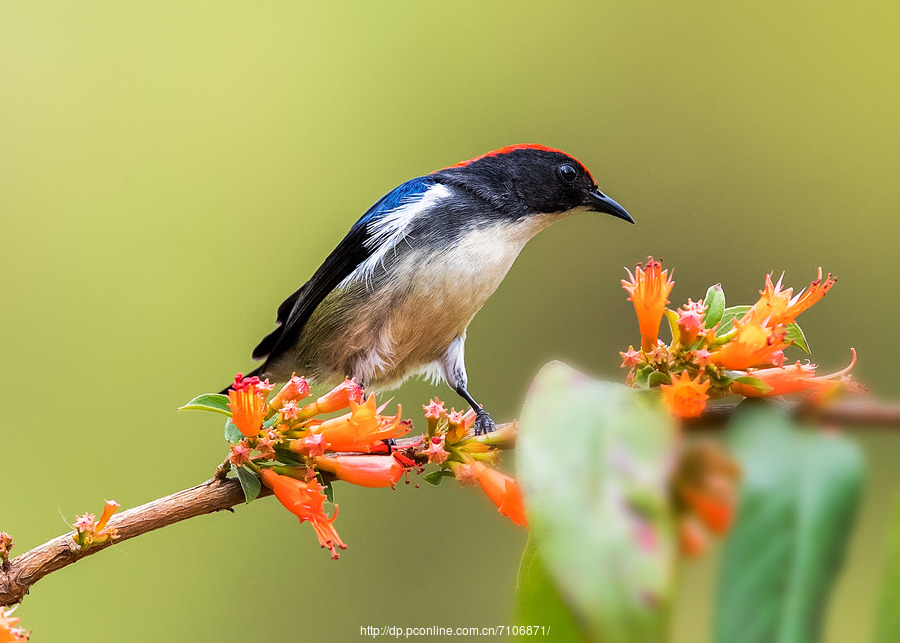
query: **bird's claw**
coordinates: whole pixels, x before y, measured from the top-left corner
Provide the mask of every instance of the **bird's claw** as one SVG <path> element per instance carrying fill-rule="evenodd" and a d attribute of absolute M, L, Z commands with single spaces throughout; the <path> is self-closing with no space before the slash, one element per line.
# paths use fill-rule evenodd
<path fill-rule="evenodd" d="M 488 413 L 483 409 L 479 409 L 476 413 L 474 424 L 475 435 L 477 436 L 489 433 L 495 431 L 496 427 L 495 423 Z"/>

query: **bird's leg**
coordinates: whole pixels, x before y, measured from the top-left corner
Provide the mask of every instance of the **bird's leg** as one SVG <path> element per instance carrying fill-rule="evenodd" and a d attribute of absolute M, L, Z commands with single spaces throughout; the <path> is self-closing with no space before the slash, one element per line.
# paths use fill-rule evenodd
<path fill-rule="evenodd" d="M 446 381 L 460 396 L 468 402 L 476 413 L 474 427 L 476 436 L 494 431 L 496 427 L 491 417 L 471 395 L 467 389 L 467 375 L 464 362 L 464 333 L 451 342 L 441 359 L 441 365 Z"/>
<path fill-rule="evenodd" d="M 459 385 L 455 388 L 457 393 L 469 403 L 472 409 L 476 411 L 476 418 L 474 423 L 475 435 L 480 435 L 492 432 L 496 429 L 495 423 L 491 417 L 471 395 L 468 391 L 465 386 Z"/>

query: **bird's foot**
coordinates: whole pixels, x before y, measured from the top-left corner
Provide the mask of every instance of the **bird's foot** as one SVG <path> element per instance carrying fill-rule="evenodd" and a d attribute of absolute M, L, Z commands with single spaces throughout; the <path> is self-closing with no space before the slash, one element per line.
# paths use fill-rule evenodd
<path fill-rule="evenodd" d="M 477 436 L 493 432 L 496 428 L 495 423 L 488 413 L 488 412 L 481 408 L 476 411 L 476 417 L 474 423 L 475 435 Z"/>

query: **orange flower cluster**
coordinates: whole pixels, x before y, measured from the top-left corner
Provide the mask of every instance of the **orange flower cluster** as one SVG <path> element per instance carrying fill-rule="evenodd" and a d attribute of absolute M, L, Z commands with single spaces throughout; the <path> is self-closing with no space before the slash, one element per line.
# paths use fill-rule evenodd
<path fill-rule="evenodd" d="M 8 560 L 9 554 L 14 545 L 14 541 L 10 534 L 4 531 L 0 531 L 0 564 Z"/>
<path fill-rule="evenodd" d="M 410 432 L 412 422 L 402 419 L 399 404 L 395 415 L 383 415 L 385 405 L 378 406 L 374 395 L 365 396 L 361 387 L 349 378 L 319 398 L 304 404 L 311 391 L 304 378 L 294 375 L 276 394 L 270 381 L 238 374 L 227 395 L 201 395 L 184 407 L 229 414 L 224 433 L 230 444 L 230 454 L 219 470 L 222 476 L 234 468 L 248 501 L 256 497 L 262 485 L 272 490 L 278 501 L 302 522 L 310 522 L 321 546 L 328 549 L 334 559 L 345 546 L 334 525 L 338 507 L 330 516 L 324 506 L 333 499 L 332 480 L 369 488 L 395 487 L 404 477 L 407 484 L 413 482 L 413 473 L 422 473 L 429 464 L 438 467 L 423 478 L 433 484 L 439 484 L 444 477 L 456 477 L 462 484 L 477 483 L 500 512 L 519 525 L 528 526 L 518 482 L 493 468 L 499 460 L 499 449 L 515 441 L 517 429 L 513 423 L 481 437 L 472 434 L 476 412 L 470 409 L 464 413 L 447 408 L 437 398 L 424 407 L 428 432 L 417 439 L 405 439 L 401 448 L 395 441 Z M 115 538 L 114 530 L 105 529 L 107 514 L 95 525 L 91 514 L 82 517 L 76 525 L 76 539 Z"/>
<path fill-rule="evenodd" d="M 232 444 L 228 460 L 235 467 L 243 467 L 259 475 L 263 484 L 272 489 L 277 499 L 303 522 L 310 522 L 322 546 L 328 548 L 336 559 L 338 550 L 346 547 L 333 526 L 335 515 L 329 517 L 323 508 L 327 498 L 324 475 L 364 487 L 393 487 L 410 469 L 421 470 L 417 462 L 393 451 L 387 444 L 410 431 L 410 422 L 401 420 L 400 406 L 394 416 L 382 416 L 383 407 L 377 407 L 374 394 L 365 399 L 362 389 L 352 380 L 348 379 L 312 402 L 302 405 L 310 390 L 304 378 L 294 375 L 267 403 L 266 398 L 274 387 L 256 377 L 244 378 L 239 374 L 228 393 L 231 421 L 241 434 Z M 350 410 L 340 416 L 324 419 L 317 417 L 346 409 Z"/>
<path fill-rule="evenodd" d="M 855 351 L 850 366 L 832 375 L 815 377 L 816 365 L 784 366 L 784 350 L 794 344 L 806 351 L 805 339 L 795 321 L 799 315 L 824 297 L 837 280 L 831 274 L 823 279 L 822 270 L 808 288 L 795 295 L 792 288 L 783 288 L 781 277 L 775 284 L 768 274 L 759 300 L 751 306 L 725 307 L 724 293 L 719 285 L 710 288 L 703 302 L 688 301 L 680 310 L 666 308 L 674 282 L 660 262 L 649 257 L 646 265 L 640 265 L 622 283 L 635 307 L 641 333 L 641 348 L 621 352 L 623 368 L 629 368 L 627 383 L 640 388 L 660 387 L 667 408 L 677 417 L 698 417 L 709 400 L 733 394 L 755 397 L 801 392 L 823 397 L 841 390 L 863 390 L 850 380 L 848 373 L 856 361 Z M 660 341 L 658 334 L 663 318 L 667 318 L 672 336 L 670 345 Z"/>
<path fill-rule="evenodd" d="M 500 428 L 496 431 L 485 436 L 476 437 L 469 435 L 476 414 L 471 410 L 464 415 L 452 410 L 448 413 L 440 400 L 435 399 L 423 406 L 429 423 L 428 446 L 421 452 L 428 456 L 428 461 L 439 465 L 440 469 L 426 476 L 426 480 L 438 485 L 444 474 L 452 474 L 463 486 L 477 484 L 503 515 L 509 518 L 517 525 L 528 527 L 519 485 L 515 479 L 500 472 L 488 465 L 496 465 L 499 459 L 499 450 L 493 445 L 502 444 L 515 439 L 517 428 L 515 423 Z"/>
<path fill-rule="evenodd" d="M 720 538 L 727 533 L 735 517 L 737 501 L 737 486 L 740 475 L 738 465 L 718 446 L 710 442 L 700 442 L 688 445 L 680 456 L 677 468 L 672 479 L 672 495 L 676 513 L 680 547 L 683 554 L 690 557 L 698 556 L 708 548 L 709 534 Z"/>
<path fill-rule="evenodd" d="M 117 539 L 119 536 L 116 528 L 107 526 L 108 521 L 120 506 L 116 501 L 107 499 L 100 520 L 96 522 L 94 514 L 86 513 L 81 516 L 76 516 L 76 520 L 73 524 L 75 531 L 73 538 L 76 544 L 85 550 L 94 545 Z"/>
<path fill-rule="evenodd" d="M 18 605 L 8 610 L 4 607 L 0 607 L 0 643 L 13 643 L 28 640 L 31 633 L 17 626 L 22 619 L 10 616 L 18 609 Z"/>

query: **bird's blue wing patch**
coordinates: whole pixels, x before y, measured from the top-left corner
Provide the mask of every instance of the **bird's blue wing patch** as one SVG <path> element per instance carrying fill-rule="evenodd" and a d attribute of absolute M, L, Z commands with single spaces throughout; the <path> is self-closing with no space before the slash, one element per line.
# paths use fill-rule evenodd
<path fill-rule="evenodd" d="M 369 225 L 400 207 L 416 201 L 435 183 L 434 179 L 426 176 L 410 179 L 382 197 L 357 220 L 344 238 L 326 259 L 309 281 L 296 291 L 279 306 L 277 313 L 277 328 L 263 339 L 253 351 L 253 357 L 258 360 L 265 357 L 270 360 L 292 346 L 298 337 L 304 325 L 315 308 L 336 286 L 375 251 L 365 242 L 370 238 Z"/>
<path fill-rule="evenodd" d="M 432 178 L 424 176 L 412 179 L 404 183 L 385 195 L 366 211 L 354 225 L 354 228 L 361 225 L 365 226 L 395 209 L 413 202 L 420 198 L 435 182 Z"/>

